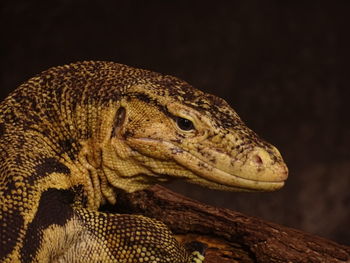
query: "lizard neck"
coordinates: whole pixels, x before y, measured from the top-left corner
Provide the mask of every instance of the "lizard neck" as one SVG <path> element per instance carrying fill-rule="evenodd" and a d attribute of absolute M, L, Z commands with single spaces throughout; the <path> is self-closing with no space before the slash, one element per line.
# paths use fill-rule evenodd
<path fill-rule="evenodd" d="M 98 121 L 100 124 L 98 129 L 96 129 L 92 137 L 79 143 L 83 146 L 77 155 L 77 160 L 75 163 L 75 167 L 84 174 L 85 182 L 85 187 L 88 198 L 88 203 L 89 207 L 96 208 L 107 202 L 114 204 L 117 202 L 116 197 L 118 188 L 127 192 L 132 192 L 144 189 L 155 183 L 158 180 L 152 180 L 152 172 L 145 167 L 140 165 L 135 157 L 140 154 L 128 146 L 123 138 L 114 134 L 115 130 L 114 124 L 116 115 L 119 105 L 114 105 L 105 109 L 101 109 L 103 118 Z M 83 178 L 77 178 L 76 185 Z M 82 173 L 76 172 L 80 175 Z"/>

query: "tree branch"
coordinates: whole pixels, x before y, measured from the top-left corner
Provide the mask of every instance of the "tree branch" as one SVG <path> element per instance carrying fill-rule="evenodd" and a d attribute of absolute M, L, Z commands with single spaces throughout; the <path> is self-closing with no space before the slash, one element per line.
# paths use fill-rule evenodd
<path fill-rule="evenodd" d="M 209 246 L 207 250 L 205 263 L 259 262 L 263 263 L 286 262 L 312 263 L 317 262 L 350 262 L 350 247 L 338 244 L 332 241 L 294 229 L 286 227 L 242 214 L 231 210 L 218 208 L 195 201 L 157 185 L 147 190 L 137 192 L 130 194 L 121 194 L 118 200 L 118 212 L 137 213 L 161 220 L 171 228 L 181 242 L 186 242 L 195 240 L 205 243 Z"/>

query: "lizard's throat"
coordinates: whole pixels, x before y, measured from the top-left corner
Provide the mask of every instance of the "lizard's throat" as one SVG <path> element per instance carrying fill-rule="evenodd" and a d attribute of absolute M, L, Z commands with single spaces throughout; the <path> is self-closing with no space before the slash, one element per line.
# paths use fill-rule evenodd
<path fill-rule="evenodd" d="M 101 149 L 101 166 L 99 170 L 101 171 L 101 177 L 105 177 L 106 183 L 118 189 L 121 189 L 127 192 L 132 192 L 145 189 L 157 183 L 167 181 L 169 178 L 165 175 L 154 172 L 144 159 L 140 161 L 140 154 L 130 149 L 122 140 L 112 142 L 112 144 L 104 145 Z"/>
<path fill-rule="evenodd" d="M 125 149 L 120 146 L 121 151 L 116 152 L 114 147 L 109 144 L 97 144 L 90 141 L 82 143 L 83 147 L 79 153 L 75 167 L 78 167 L 77 172 L 82 175 L 76 178 L 78 184 L 83 184 L 87 198 L 89 208 L 96 209 L 107 202 L 111 204 L 115 204 L 117 200 L 116 192 L 117 189 L 121 189 L 127 192 L 132 192 L 144 189 L 153 184 L 152 180 L 146 179 L 144 173 L 148 170 L 142 169 L 136 169 L 136 167 L 133 163 L 132 159 L 127 156 Z"/>

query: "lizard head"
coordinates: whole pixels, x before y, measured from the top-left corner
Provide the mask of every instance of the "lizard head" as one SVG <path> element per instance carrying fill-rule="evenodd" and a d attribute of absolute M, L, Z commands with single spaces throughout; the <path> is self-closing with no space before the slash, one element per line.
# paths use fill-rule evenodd
<path fill-rule="evenodd" d="M 119 157 L 108 167 L 119 164 L 117 168 L 120 178 L 128 178 L 125 188 L 121 180 L 116 180 L 115 184 L 130 191 L 144 188 L 148 183 L 166 180 L 173 178 L 181 178 L 192 183 L 216 189 L 238 191 L 272 191 L 282 187 L 288 175 L 288 170 L 279 152 L 275 147 L 261 139 L 245 125 L 234 110 L 222 99 L 195 89 L 188 84 L 174 77 L 155 75 L 157 76 L 132 86 L 126 90 L 115 114 L 113 125 L 112 138 L 110 144 L 113 149 L 113 153 Z M 104 158 L 112 161 L 113 157 L 108 157 Z"/>

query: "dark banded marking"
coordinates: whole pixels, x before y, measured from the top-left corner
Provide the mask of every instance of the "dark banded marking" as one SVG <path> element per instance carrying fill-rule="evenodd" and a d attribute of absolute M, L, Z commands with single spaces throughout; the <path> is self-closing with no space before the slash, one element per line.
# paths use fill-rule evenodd
<path fill-rule="evenodd" d="M 23 246 L 20 251 L 21 258 L 25 258 L 27 262 L 33 259 L 41 246 L 41 242 L 43 237 L 43 231 L 50 226 L 54 225 L 63 226 L 69 219 L 73 217 L 73 210 L 70 205 L 74 200 L 74 192 L 69 190 L 60 190 L 51 188 L 42 193 L 39 203 L 38 209 L 33 220 L 29 225 L 27 229 L 26 234 L 23 241 Z"/>

